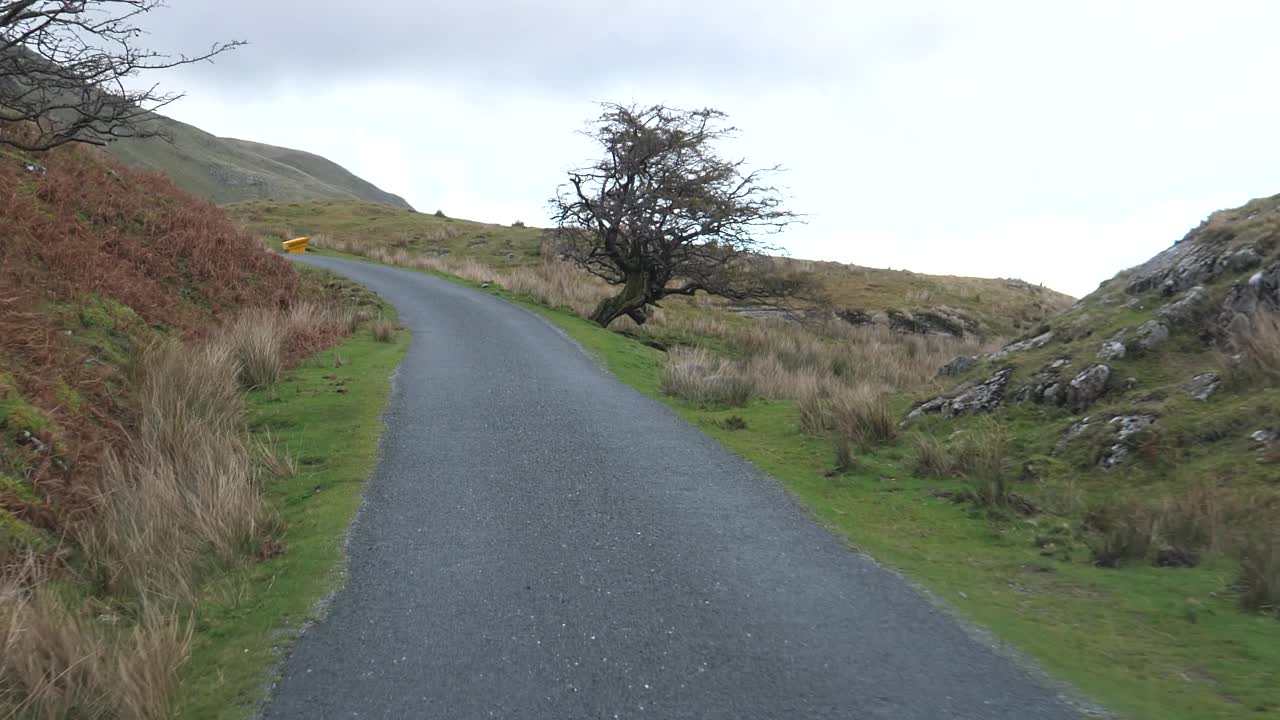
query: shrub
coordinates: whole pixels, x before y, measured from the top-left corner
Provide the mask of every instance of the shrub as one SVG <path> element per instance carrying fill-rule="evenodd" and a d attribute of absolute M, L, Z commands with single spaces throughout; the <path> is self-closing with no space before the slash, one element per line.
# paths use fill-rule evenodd
<path fill-rule="evenodd" d="M 238 376 L 242 386 L 248 389 L 268 389 L 278 381 L 284 366 L 284 342 L 288 329 L 277 313 L 264 309 L 255 309 L 241 313 L 224 329 L 221 339 L 233 352 L 238 363 Z"/>
<path fill-rule="evenodd" d="M 291 479 L 297 476 L 298 470 L 297 462 L 287 448 L 283 447 L 274 441 L 268 431 L 264 438 L 255 442 L 254 447 L 256 456 L 260 466 L 274 477 L 283 480 Z"/>
<path fill-rule="evenodd" d="M 1092 563 L 1104 567 L 1117 567 L 1127 561 L 1144 561 L 1149 557 L 1155 543 L 1155 518 L 1149 507 L 1137 498 L 1124 498 L 1098 507 L 1088 513 L 1085 519 L 1086 543 L 1090 550 Z"/>
<path fill-rule="evenodd" d="M 733 415 L 726 418 L 719 423 L 720 427 L 732 431 L 744 430 L 748 427 L 746 420 L 740 416 L 736 415 Z"/>
<path fill-rule="evenodd" d="M 910 435 L 910 442 L 914 455 L 913 472 L 918 477 L 948 478 L 955 474 L 955 469 L 949 452 L 943 444 L 932 437 L 921 432 L 915 432 Z"/>
<path fill-rule="evenodd" d="M 511 227 L 516 228 L 523 228 L 527 225 L 521 220 L 515 220 L 511 225 Z"/>
<path fill-rule="evenodd" d="M 663 375 L 662 388 L 666 394 L 693 402 L 724 405 L 734 407 L 746 405 L 755 395 L 755 389 L 749 378 L 737 371 L 730 363 L 714 357 L 702 348 L 675 348 L 668 355 Z"/>
<path fill-rule="evenodd" d="M 796 405 L 798 413 L 800 429 L 804 432 L 815 435 L 821 435 L 831 430 L 830 403 L 823 390 L 815 381 L 805 387 L 796 398 Z"/>
<path fill-rule="evenodd" d="M 830 406 L 831 423 L 836 436 L 847 440 L 863 452 L 893 441 L 897 434 L 897 425 L 884 396 L 866 385 L 854 387 L 842 387 L 831 395 Z"/>
<path fill-rule="evenodd" d="M 395 341 L 396 333 L 396 324 L 389 320 L 384 318 L 380 318 L 370 323 L 370 331 L 373 338 L 376 342 L 390 343 Z"/>
<path fill-rule="evenodd" d="M 1257 532 L 1251 535 L 1242 553 L 1239 572 L 1235 584 L 1242 607 L 1250 611 L 1280 614 L 1280 529 L 1273 526 L 1265 529 L 1270 532 Z"/>

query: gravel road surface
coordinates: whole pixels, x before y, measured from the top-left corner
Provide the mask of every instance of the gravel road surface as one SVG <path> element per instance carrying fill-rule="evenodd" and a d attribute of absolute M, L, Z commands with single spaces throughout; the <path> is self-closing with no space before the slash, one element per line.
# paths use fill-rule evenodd
<path fill-rule="evenodd" d="M 383 451 L 350 539 L 349 580 L 333 599 L 326 617 L 305 632 L 287 661 L 266 712 L 267 718 L 504 718 L 566 720 L 610 718 L 1068 719 L 1081 717 L 1050 685 L 982 642 L 893 573 L 850 549 L 815 523 L 770 479 L 653 401 L 614 379 L 542 318 L 500 299 L 423 274 L 378 265 L 311 256 L 302 261 L 339 272 L 374 289 L 394 305 L 413 336 L 387 412 Z"/>

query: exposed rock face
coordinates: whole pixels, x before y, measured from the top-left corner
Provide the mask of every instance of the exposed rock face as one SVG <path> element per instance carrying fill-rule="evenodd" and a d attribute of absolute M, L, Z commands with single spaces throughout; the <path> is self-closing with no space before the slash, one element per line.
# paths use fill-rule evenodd
<path fill-rule="evenodd" d="M 1104 342 L 1097 352 L 1097 358 L 1104 360 L 1115 360 L 1124 358 L 1127 352 L 1127 346 L 1122 342 L 1114 339 Z"/>
<path fill-rule="evenodd" d="M 890 329 L 898 333 L 963 337 L 967 334 L 977 333 L 980 328 L 976 321 L 959 311 L 951 308 L 941 307 L 928 310 L 904 311 L 890 310 L 888 316 Z"/>
<path fill-rule="evenodd" d="M 1217 373 L 1209 372 L 1195 376 L 1186 388 L 1189 395 L 1194 399 L 1200 401 L 1206 401 L 1218 391 L 1221 383 L 1221 378 Z"/>
<path fill-rule="evenodd" d="M 1203 316 L 1209 305 L 1209 294 L 1203 286 L 1196 286 L 1187 291 L 1183 297 L 1177 301 L 1161 307 L 1157 312 L 1160 318 L 1173 327 L 1186 327 L 1196 324 Z"/>
<path fill-rule="evenodd" d="M 1219 260 L 1220 270 L 1230 272 L 1244 272 L 1260 264 L 1261 258 L 1258 252 L 1252 247 L 1245 247 L 1223 255 Z"/>
<path fill-rule="evenodd" d="M 1131 271 L 1130 280 L 1126 290 L 1131 295 L 1158 288 L 1163 295 L 1170 295 L 1203 283 L 1216 275 L 1220 268 L 1217 250 L 1208 243 L 1198 241 L 1197 231 L 1193 231 L 1174 245 Z"/>
<path fill-rule="evenodd" d="M 943 377 L 952 377 L 963 373 L 976 366 L 978 362 L 976 358 L 964 356 L 958 356 L 939 369 L 938 376 Z"/>
<path fill-rule="evenodd" d="M 994 360 L 1001 360 L 1013 353 L 1037 349 L 1046 346 L 1055 339 L 1055 334 L 1051 329 L 1030 339 L 1022 340 L 1012 343 L 1001 350 L 987 356 L 987 359 Z"/>
<path fill-rule="evenodd" d="M 939 396 L 926 401 L 914 407 L 908 415 L 908 419 L 917 418 L 927 414 L 939 414 L 946 418 L 950 418 L 965 414 L 990 412 L 998 407 L 1002 402 L 1005 389 L 1013 373 L 1013 368 L 1005 368 L 996 373 L 990 379 L 967 388 L 952 396 Z"/>
<path fill-rule="evenodd" d="M 1224 329 L 1236 314 L 1249 315 L 1260 309 L 1280 309 L 1280 265 L 1275 265 L 1267 269 L 1254 273 L 1246 282 L 1233 285 L 1227 292 L 1221 304 L 1222 313 L 1217 324 Z"/>
<path fill-rule="evenodd" d="M 1066 405 L 1074 411 L 1080 411 L 1088 407 L 1106 392 L 1112 372 L 1110 366 L 1099 364 L 1088 368 L 1071 380 L 1066 389 Z"/>

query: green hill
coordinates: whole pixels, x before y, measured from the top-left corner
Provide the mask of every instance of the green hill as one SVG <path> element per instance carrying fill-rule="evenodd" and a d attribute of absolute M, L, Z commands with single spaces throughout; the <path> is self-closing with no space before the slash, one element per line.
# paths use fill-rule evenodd
<path fill-rule="evenodd" d="M 157 115 L 155 122 L 169 138 L 128 139 L 109 144 L 107 151 L 129 165 L 166 173 L 182 188 L 220 204 L 263 198 L 287 201 L 326 199 L 375 202 L 407 209 L 412 208 L 403 198 L 383 190 L 327 159 L 310 153 L 243 140 L 217 137 L 193 126 Z"/>

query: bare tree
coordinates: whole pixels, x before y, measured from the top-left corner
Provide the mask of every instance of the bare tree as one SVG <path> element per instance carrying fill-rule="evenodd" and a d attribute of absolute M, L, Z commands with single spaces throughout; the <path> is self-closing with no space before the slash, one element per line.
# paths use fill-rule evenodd
<path fill-rule="evenodd" d="M 693 295 L 700 291 L 736 300 L 758 302 L 793 295 L 800 286 L 794 277 L 775 272 L 764 253 L 772 249 L 760 237 L 778 233 L 798 217 L 782 207 L 779 191 L 763 182 L 777 167 L 746 171 L 744 161 L 730 161 L 718 156 L 713 145 L 737 131 L 722 124 L 726 114 L 713 109 L 681 110 L 658 105 L 646 107 L 605 104 L 603 113 L 586 133 L 603 147 L 604 159 L 572 173 L 551 202 L 564 256 L 608 283 L 621 286 L 619 294 L 599 304 L 591 319 L 603 326 L 624 315 L 643 325 L 651 307 L 670 295 Z"/>
<path fill-rule="evenodd" d="M 156 85 L 132 90 L 127 80 L 149 70 L 163 70 L 208 60 L 245 43 L 238 41 L 214 44 L 207 52 L 193 56 L 169 56 L 138 46 L 144 32 L 135 23 L 143 15 L 165 6 L 163 0 L 0 0 L 0 119 L 32 123 L 33 132 L 0 136 L 0 143 L 31 151 L 46 150 L 70 142 L 103 145 L 119 137 L 151 137 L 160 133 L 145 122 L 149 114 L 179 99 L 183 95 L 161 92 Z"/>

